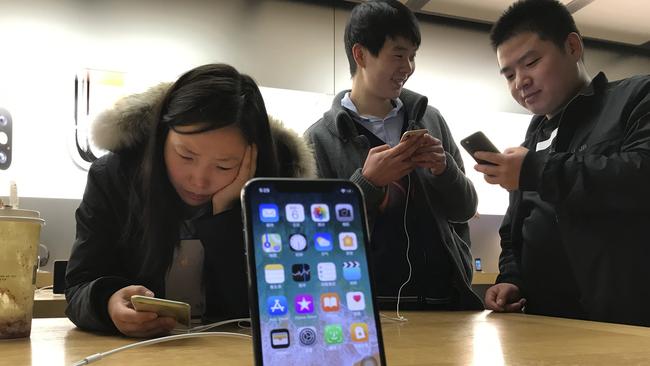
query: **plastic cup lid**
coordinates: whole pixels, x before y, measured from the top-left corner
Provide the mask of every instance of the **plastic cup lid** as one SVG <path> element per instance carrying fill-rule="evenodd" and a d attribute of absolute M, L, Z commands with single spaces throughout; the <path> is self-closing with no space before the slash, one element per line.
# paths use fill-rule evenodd
<path fill-rule="evenodd" d="M 9 207 L 0 208 L 0 221 L 37 221 L 44 225 L 44 220 L 40 218 L 40 212 L 36 211 L 20 209 L 14 209 Z"/>

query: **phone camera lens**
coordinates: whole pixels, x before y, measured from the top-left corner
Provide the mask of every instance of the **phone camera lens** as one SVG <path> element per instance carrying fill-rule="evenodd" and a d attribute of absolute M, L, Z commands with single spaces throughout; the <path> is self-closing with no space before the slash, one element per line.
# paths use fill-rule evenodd
<path fill-rule="evenodd" d="M 7 125 L 7 119 L 4 115 L 0 115 L 0 127 L 3 127 Z"/>
<path fill-rule="evenodd" d="M 7 161 L 7 156 L 4 152 L 0 151 L 0 164 L 5 164 Z"/>

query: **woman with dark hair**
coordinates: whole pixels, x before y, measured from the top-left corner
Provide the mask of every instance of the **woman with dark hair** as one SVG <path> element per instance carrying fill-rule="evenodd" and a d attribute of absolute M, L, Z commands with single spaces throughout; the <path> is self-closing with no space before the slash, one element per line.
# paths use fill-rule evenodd
<path fill-rule="evenodd" d="M 92 164 L 82 202 L 76 213 L 77 232 L 66 274 L 67 316 L 80 328 L 144 337 L 166 333 L 174 327 L 175 320 L 148 312 L 136 312 L 129 301 L 132 295 L 153 296 L 187 302 L 192 305 L 192 315 L 207 321 L 248 316 L 248 308 L 241 212 L 238 204 L 239 192 L 246 181 L 254 176 L 314 177 L 316 172 L 313 157 L 300 137 L 269 117 L 257 85 L 251 78 L 224 64 L 210 64 L 198 67 L 184 74 L 173 85 L 161 84 L 143 93 L 127 97 L 99 116 L 93 128 L 94 143 L 110 152 Z"/>

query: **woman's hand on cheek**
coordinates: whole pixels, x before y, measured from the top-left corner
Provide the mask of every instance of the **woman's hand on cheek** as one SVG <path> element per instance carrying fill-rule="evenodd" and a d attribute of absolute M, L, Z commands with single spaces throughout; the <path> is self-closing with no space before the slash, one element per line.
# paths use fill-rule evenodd
<path fill-rule="evenodd" d="M 229 209 L 238 198 L 243 185 L 249 180 L 255 176 L 257 157 L 257 148 L 255 144 L 252 144 L 247 147 L 237 175 L 232 182 L 217 192 L 215 194 L 212 198 L 213 208 L 213 215 L 216 215 Z"/>

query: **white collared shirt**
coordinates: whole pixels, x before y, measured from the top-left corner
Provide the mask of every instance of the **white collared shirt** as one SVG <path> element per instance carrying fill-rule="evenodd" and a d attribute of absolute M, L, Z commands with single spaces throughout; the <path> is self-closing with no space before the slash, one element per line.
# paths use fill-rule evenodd
<path fill-rule="evenodd" d="M 341 106 L 349 110 L 354 113 L 355 120 L 391 147 L 396 146 L 399 142 L 401 137 L 404 120 L 403 102 L 398 98 L 392 100 L 394 107 L 383 119 L 375 116 L 367 115 L 359 115 L 358 111 L 350 97 L 350 92 L 347 92 L 341 100 Z"/>

